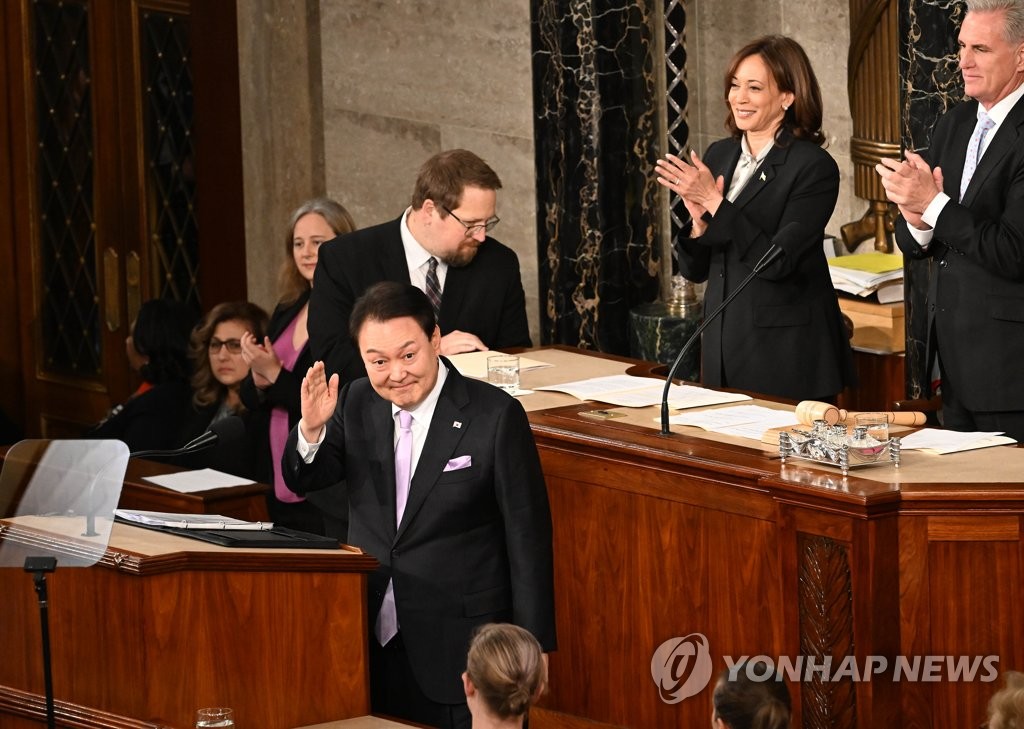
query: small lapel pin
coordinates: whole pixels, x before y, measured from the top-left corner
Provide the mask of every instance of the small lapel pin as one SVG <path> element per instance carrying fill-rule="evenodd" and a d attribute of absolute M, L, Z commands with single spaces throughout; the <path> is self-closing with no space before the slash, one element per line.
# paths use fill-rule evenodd
<path fill-rule="evenodd" d="M 764 172 L 761 172 L 759 180 L 763 182 L 766 181 L 766 176 Z"/>
<path fill-rule="evenodd" d="M 453 427 L 459 429 L 462 427 L 462 423 L 459 421 L 454 421 L 453 423 Z"/>

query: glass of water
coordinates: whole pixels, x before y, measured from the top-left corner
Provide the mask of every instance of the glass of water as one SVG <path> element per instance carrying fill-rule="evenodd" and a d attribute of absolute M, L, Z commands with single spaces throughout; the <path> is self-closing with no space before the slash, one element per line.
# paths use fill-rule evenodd
<path fill-rule="evenodd" d="M 495 354 L 488 356 L 487 361 L 488 382 L 504 390 L 510 394 L 514 394 L 519 388 L 519 357 L 515 355 Z"/>
<path fill-rule="evenodd" d="M 216 707 L 199 709 L 196 714 L 196 729 L 208 728 L 212 727 L 233 729 L 235 725 L 233 717 L 233 712 L 232 708 Z"/>

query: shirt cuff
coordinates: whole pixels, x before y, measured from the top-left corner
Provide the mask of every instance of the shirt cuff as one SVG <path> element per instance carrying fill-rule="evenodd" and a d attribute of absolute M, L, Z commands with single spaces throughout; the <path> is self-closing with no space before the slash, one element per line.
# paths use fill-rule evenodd
<path fill-rule="evenodd" d="M 921 217 L 923 222 L 934 228 L 937 222 L 938 217 L 946 205 L 950 201 L 950 197 L 945 193 L 940 191 L 933 199 L 926 208 Z"/>
<path fill-rule="evenodd" d="M 305 463 L 312 463 L 318 450 L 324 439 L 326 431 L 326 426 L 322 427 L 317 441 L 312 443 L 308 442 L 304 437 L 300 421 L 297 427 L 297 451 Z"/>

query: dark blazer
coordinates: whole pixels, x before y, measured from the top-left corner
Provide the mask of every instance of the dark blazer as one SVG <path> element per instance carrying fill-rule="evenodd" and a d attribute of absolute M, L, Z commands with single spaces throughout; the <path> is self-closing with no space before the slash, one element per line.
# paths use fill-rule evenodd
<path fill-rule="evenodd" d="M 271 485 L 267 498 L 268 513 L 275 524 L 320 534 L 325 532 L 324 518 L 317 506 L 307 502 L 286 503 L 278 500 L 273 492 L 273 468 L 269 434 L 271 411 L 279 406 L 288 412 L 288 428 L 293 428 L 301 417 L 301 402 L 300 391 L 302 380 L 313 361 L 308 342 L 300 352 L 293 370 L 282 368 L 275 382 L 265 389 L 257 388 L 250 373 L 241 384 L 240 396 L 248 412 L 247 427 L 252 429 L 251 437 L 254 465 L 260 481 Z M 310 298 L 307 290 L 294 302 L 286 305 L 280 304 L 275 308 L 268 325 L 267 334 L 272 341 L 276 340 L 301 311 Z M 332 528 L 333 535 L 343 539 L 345 529 L 339 525 Z"/>
<path fill-rule="evenodd" d="M 346 234 L 325 243 L 320 247 L 308 319 L 308 327 L 313 358 L 324 361 L 328 374 L 339 372 L 343 383 L 365 376 L 364 366 L 349 336 L 348 322 L 355 300 L 372 284 L 386 280 L 409 284 L 410 277 L 401 238 L 399 218 L 390 222 Z M 490 348 L 497 349 L 531 345 L 518 259 L 514 251 L 489 236 L 471 262 L 463 267 L 448 267 L 438 324 L 443 335 L 459 330 L 475 334 Z"/>
<path fill-rule="evenodd" d="M 131 451 L 158 449 L 173 449 L 183 444 L 182 431 L 191 411 L 191 387 L 187 381 L 173 381 L 156 385 L 140 395 L 134 396 L 119 406 L 103 421 L 86 433 L 86 437 L 96 439 L 109 438 L 123 440 Z"/>
<path fill-rule="evenodd" d="M 836 395 L 853 379 L 852 353 L 845 332 L 823 249 L 824 230 L 837 200 L 839 184 L 838 166 L 827 152 L 810 142 L 792 139 L 787 146 L 774 145 L 734 203 L 724 200 L 702 236 L 690 239 L 686 230 L 677 241 L 680 273 L 691 281 L 707 281 L 704 308 L 706 316 L 711 313 L 748 274 L 766 251 L 777 231 L 793 221 L 802 224 L 799 240 L 786 247 L 785 255 L 750 283 L 703 333 L 702 349 L 703 384 L 711 386 L 726 386 L 799 400 Z M 729 138 L 712 144 L 702 159 L 716 177 L 723 174 L 727 191 L 741 150 L 739 140 Z"/>
<path fill-rule="evenodd" d="M 961 202 L 957 202 L 968 142 L 976 123 L 977 102 L 969 101 L 956 106 L 938 121 L 928 150 L 921 152 L 930 165 L 942 167 L 944 192 L 951 198 L 937 219 L 931 244 L 923 252 L 901 220 L 896 227 L 896 241 L 906 256 L 916 258 L 933 257 L 939 264 L 931 268 L 928 310 L 929 332 L 929 364 L 940 346 L 944 378 L 949 378 L 966 409 L 982 412 L 1024 410 L 1024 378 L 1021 367 L 1024 362 L 1024 99 L 1017 102 L 988 144 Z"/>
<path fill-rule="evenodd" d="M 547 652 L 555 648 L 551 518 L 547 493 L 536 448 L 525 412 L 517 401 L 487 383 L 464 378 L 442 357 L 448 371 L 415 473 L 402 523 L 395 526 L 394 425 L 391 403 L 379 396 L 364 377 L 344 387 L 324 441 L 312 464 L 305 464 L 296 452 L 297 433 L 293 429 L 285 453 L 285 474 L 290 486 L 299 494 L 346 478 L 350 513 L 349 542 L 377 558 L 381 565 L 368 579 L 368 616 L 373 626 L 389 580 L 393 578 L 398 618 L 412 670 L 425 695 L 434 702 L 459 703 L 465 700 L 460 676 L 473 629 L 487 622 L 512 622 L 532 631 Z M 444 471 L 450 459 L 469 455 L 471 467 Z"/>

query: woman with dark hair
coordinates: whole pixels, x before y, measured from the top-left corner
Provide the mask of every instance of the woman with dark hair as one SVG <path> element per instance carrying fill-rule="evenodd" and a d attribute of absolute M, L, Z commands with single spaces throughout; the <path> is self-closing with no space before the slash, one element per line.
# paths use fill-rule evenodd
<path fill-rule="evenodd" d="M 189 336 L 196 319 L 195 315 L 185 304 L 167 299 L 154 299 L 143 303 L 126 342 L 126 354 L 130 367 L 140 374 L 142 382 L 128 400 L 118 405 L 98 424 L 87 433 L 88 438 L 111 438 L 123 440 L 131 451 L 155 449 L 170 449 L 176 447 L 187 416 L 190 392 L 188 352 Z"/>
<path fill-rule="evenodd" d="M 267 315 L 260 307 L 249 302 L 227 302 L 215 305 L 192 332 L 190 344 L 190 353 L 193 363 L 193 374 L 191 380 L 193 390 L 192 401 L 195 413 L 191 420 L 190 434 L 199 435 L 207 430 L 212 423 L 224 417 L 240 414 L 245 409 L 239 393 L 241 384 L 249 373 L 249 366 L 242 355 L 241 339 L 248 333 L 262 339 L 267 325 Z"/>
<path fill-rule="evenodd" d="M 472 638 L 467 658 L 467 669 L 462 675 L 463 685 L 472 719 L 472 729 L 518 729 L 522 727 L 530 707 L 545 689 L 547 677 L 547 666 L 539 643 L 530 632 L 514 624 L 492 624 L 481 625 Z"/>
<path fill-rule="evenodd" d="M 705 313 L 715 310 L 752 271 L 777 238 L 784 255 L 755 278 L 704 332 L 702 343 L 702 380 L 705 385 L 737 388 L 793 399 L 830 400 L 853 380 L 852 356 L 823 250 L 824 231 L 838 198 L 839 172 L 836 163 L 823 148 L 821 91 L 803 47 L 788 37 L 773 35 L 750 42 L 733 56 L 724 80 L 729 137 L 711 144 L 702 160 L 693 152 L 689 163 L 671 154 L 657 162 L 658 182 L 681 196 L 691 219 L 676 242 L 680 274 L 694 282 L 706 282 Z"/>
<path fill-rule="evenodd" d="M 274 486 L 273 492 L 268 494 L 268 509 L 271 519 L 277 524 L 315 533 L 324 533 L 324 518 L 318 509 L 290 491 L 284 484 L 280 463 L 288 433 L 301 417 L 300 390 L 302 378 L 313 363 L 308 344 L 307 320 L 308 304 L 320 245 L 336 236 L 356 229 L 352 218 L 341 204 L 326 198 L 315 198 L 304 203 L 294 211 L 289 221 L 279 279 L 280 300 L 271 317 L 267 337 L 261 338 L 250 332 L 241 338 L 242 356 L 252 371 L 242 384 L 240 394 L 245 407 L 268 421 L 264 433 L 253 433 L 253 437 L 264 444 L 257 450 L 266 482 Z"/>
<path fill-rule="evenodd" d="M 723 672 L 714 690 L 712 724 L 713 729 L 791 729 L 791 700 L 786 684 L 768 663 L 760 661 L 738 665 L 732 669 L 735 673 L 730 678 L 730 671 Z"/>

